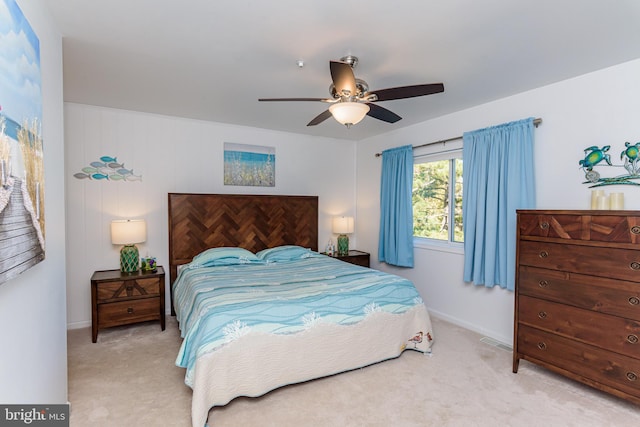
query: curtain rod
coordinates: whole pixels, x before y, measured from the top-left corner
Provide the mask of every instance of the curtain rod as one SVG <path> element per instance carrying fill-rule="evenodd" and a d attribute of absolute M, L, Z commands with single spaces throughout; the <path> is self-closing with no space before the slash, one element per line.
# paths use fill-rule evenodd
<path fill-rule="evenodd" d="M 439 144 L 444 144 L 447 142 L 458 140 L 463 138 L 463 136 L 457 136 L 459 137 L 454 137 L 442 140 L 427 143 L 412 147 L 413 149 L 420 148 L 432 145 Z M 534 127 L 538 127 L 542 122 L 542 118 L 537 118 L 533 120 Z M 375 157 L 379 157 L 383 154 L 381 153 L 377 153 L 376 152 Z"/>

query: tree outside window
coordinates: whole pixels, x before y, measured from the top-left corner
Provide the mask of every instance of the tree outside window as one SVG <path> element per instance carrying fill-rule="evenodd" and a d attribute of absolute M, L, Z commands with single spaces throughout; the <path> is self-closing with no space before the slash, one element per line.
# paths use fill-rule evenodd
<path fill-rule="evenodd" d="M 463 243 L 462 200 L 462 176 L 463 168 L 461 152 L 457 151 L 449 154 L 448 158 L 441 158 L 435 160 L 428 158 L 416 158 L 414 164 L 413 187 L 412 194 L 414 225 L 414 237 L 438 240 L 438 241 Z"/>

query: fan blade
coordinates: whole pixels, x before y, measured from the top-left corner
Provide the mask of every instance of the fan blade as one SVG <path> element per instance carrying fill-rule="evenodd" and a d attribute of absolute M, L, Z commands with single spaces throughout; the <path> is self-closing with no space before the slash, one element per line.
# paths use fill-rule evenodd
<path fill-rule="evenodd" d="M 331 113 L 328 109 L 323 112 L 317 116 L 306 125 L 309 126 L 314 126 L 321 123 L 326 120 L 333 115 Z"/>
<path fill-rule="evenodd" d="M 370 109 L 367 115 L 376 119 L 390 123 L 394 123 L 402 119 L 401 117 L 389 110 L 376 104 L 372 103 L 367 103 Z"/>
<path fill-rule="evenodd" d="M 329 102 L 333 102 L 333 100 L 322 98 L 260 98 L 262 99 L 258 99 L 258 101 L 270 101 L 268 102 L 275 101 L 310 101 Z"/>
<path fill-rule="evenodd" d="M 408 98 L 423 96 L 443 92 L 445 86 L 441 83 L 437 83 L 433 84 L 427 84 L 397 87 L 373 91 L 369 93 L 377 95 L 377 101 L 383 101 Z"/>
<path fill-rule="evenodd" d="M 357 90 L 355 77 L 351 66 L 347 63 L 335 61 L 330 61 L 330 70 L 334 86 L 336 91 L 339 95 L 354 96 L 357 94 Z"/>

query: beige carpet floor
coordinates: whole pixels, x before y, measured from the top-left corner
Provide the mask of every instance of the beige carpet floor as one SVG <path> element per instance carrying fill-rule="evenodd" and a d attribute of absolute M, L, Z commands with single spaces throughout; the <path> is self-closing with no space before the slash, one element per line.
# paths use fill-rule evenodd
<path fill-rule="evenodd" d="M 251 426 L 270 427 L 306 426 L 321 427 L 350 426 L 576 426 L 640 426 L 640 407 L 556 375 L 522 360 L 518 375 L 511 372 L 512 355 L 510 351 L 481 341 L 480 335 L 433 317 L 435 340 L 432 357 L 406 350 L 399 358 L 339 375 L 279 389 L 259 398 L 239 398 L 224 407 L 212 409 L 209 414 L 209 427 L 236 427 Z M 181 342 L 175 318 L 168 317 L 166 330 L 162 333 L 157 322 L 100 331 L 97 343 L 92 344 L 90 329 L 69 330 L 68 336 L 70 423 L 72 427 L 97 426 L 165 426 L 190 427 L 190 390 L 183 382 L 184 370 L 173 365 Z"/>

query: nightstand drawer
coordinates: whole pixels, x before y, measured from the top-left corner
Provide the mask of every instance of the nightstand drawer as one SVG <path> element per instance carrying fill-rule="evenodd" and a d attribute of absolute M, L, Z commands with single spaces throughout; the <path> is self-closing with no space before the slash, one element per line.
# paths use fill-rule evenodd
<path fill-rule="evenodd" d="M 160 303 L 159 297 L 136 300 L 124 301 L 98 305 L 98 314 L 100 321 L 100 327 L 107 327 L 132 323 L 150 320 L 158 320 L 160 317 L 159 307 Z"/>
<path fill-rule="evenodd" d="M 159 295 L 160 289 L 160 283 L 158 278 L 143 278 L 139 279 L 127 280 L 100 283 L 97 287 L 97 299 L 99 303 L 101 302 L 120 299 L 126 299 L 134 297 Z"/>

